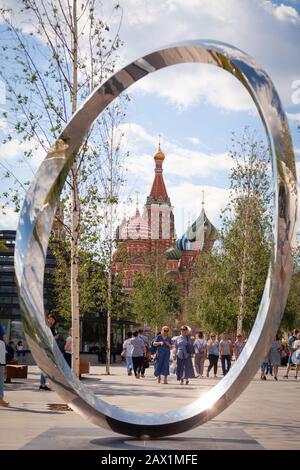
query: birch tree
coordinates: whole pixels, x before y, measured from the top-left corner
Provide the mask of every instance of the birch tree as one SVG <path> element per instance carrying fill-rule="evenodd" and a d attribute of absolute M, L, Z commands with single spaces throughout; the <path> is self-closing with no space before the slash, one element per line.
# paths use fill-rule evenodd
<path fill-rule="evenodd" d="M 97 16 L 95 9 L 100 7 L 101 3 L 94 0 L 79 1 L 75 0 L 20 0 L 18 11 L 1 10 L 2 18 L 6 25 L 1 44 L 0 77 L 6 85 L 8 106 L 3 115 L 9 125 L 3 143 L 9 145 L 18 142 L 24 153 L 20 157 L 33 174 L 32 164 L 36 154 L 45 154 L 51 145 L 59 136 L 63 128 L 77 108 L 96 86 L 113 72 L 117 58 L 117 51 L 120 45 L 119 31 L 123 12 L 118 4 L 112 2 L 111 7 L 113 13 L 118 15 L 115 31 L 111 34 L 109 25 Z M 97 152 L 89 146 L 89 135 L 76 156 L 71 171 L 64 197 L 71 200 L 71 226 L 64 225 L 64 229 L 68 232 L 71 243 L 71 293 L 73 340 L 73 371 L 79 376 L 79 320 L 78 249 L 82 221 L 84 217 L 80 205 L 80 192 L 85 190 L 89 193 L 87 181 L 91 175 L 89 163 L 100 153 L 101 141 Z M 20 205 L 21 193 L 28 185 L 28 181 L 21 181 L 21 185 L 17 184 L 14 172 L 10 168 L 4 175 L 9 179 L 13 179 L 13 191 L 5 191 L 2 195 L 2 201 L 7 204 L 11 203 L 12 195 L 16 205 Z M 92 207 L 96 201 L 91 197 L 85 197 Z M 23 19 L 21 26 L 16 26 L 19 18 Z"/>

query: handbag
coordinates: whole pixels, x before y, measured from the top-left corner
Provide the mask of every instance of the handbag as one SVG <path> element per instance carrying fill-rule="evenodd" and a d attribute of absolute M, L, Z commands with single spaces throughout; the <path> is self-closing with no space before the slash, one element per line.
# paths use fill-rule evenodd
<path fill-rule="evenodd" d="M 145 356 L 143 360 L 143 365 L 145 369 L 148 368 L 149 368 L 150 364 L 149 365 L 149 361 Z"/>

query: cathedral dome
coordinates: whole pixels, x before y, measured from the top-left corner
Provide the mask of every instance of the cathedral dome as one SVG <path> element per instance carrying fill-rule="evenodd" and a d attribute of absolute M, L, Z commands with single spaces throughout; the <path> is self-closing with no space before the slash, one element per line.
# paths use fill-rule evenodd
<path fill-rule="evenodd" d="M 165 159 L 165 155 L 161 150 L 160 145 L 159 143 L 158 151 L 155 153 L 154 158 L 155 160 L 159 160 L 163 161 Z"/>
<path fill-rule="evenodd" d="M 135 215 L 129 219 L 127 223 L 123 225 L 120 235 L 120 239 L 149 239 L 149 231 L 148 222 L 146 218 L 141 215 L 137 208 Z"/>

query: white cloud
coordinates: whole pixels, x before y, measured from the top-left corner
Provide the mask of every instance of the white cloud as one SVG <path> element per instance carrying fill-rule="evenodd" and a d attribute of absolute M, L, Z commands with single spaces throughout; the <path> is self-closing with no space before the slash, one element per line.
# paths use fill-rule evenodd
<path fill-rule="evenodd" d="M 19 214 L 15 212 L 12 208 L 8 208 L 5 210 L 5 214 L 4 214 L 0 212 L 0 230 L 16 230 L 18 222 L 19 216 Z"/>
<path fill-rule="evenodd" d="M 162 145 L 162 149 L 166 155 L 164 163 L 164 173 L 169 176 L 178 176 L 185 179 L 192 178 L 206 178 L 211 177 L 217 173 L 227 173 L 231 166 L 231 163 L 225 153 L 217 154 L 211 153 L 211 154 L 189 149 L 164 139 Z M 153 176 L 153 167 L 154 169 L 153 156 L 157 147 L 157 138 L 147 133 L 143 127 L 135 123 L 129 123 L 122 126 L 125 137 L 124 145 L 126 150 L 129 150 L 131 156 L 126 160 L 128 171 L 131 175 L 136 175 L 145 182 L 151 180 Z M 149 153 L 144 149 L 150 149 Z"/>
<path fill-rule="evenodd" d="M 241 84 L 232 76 L 225 71 L 205 64 L 187 64 L 182 65 L 178 65 L 162 70 L 156 72 L 144 78 L 137 83 L 135 87 L 143 92 L 154 93 L 167 99 L 171 104 L 183 109 L 191 106 L 196 107 L 201 99 L 216 107 L 236 111 L 248 111 L 255 112 L 255 107 L 252 100 L 247 92 Z"/>
<path fill-rule="evenodd" d="M 177 234 L 179 235 L 185 231 L 188 223 L 198 216 L 201 209 L 202 191 L 205 190 L 205 207 L 208 216 L 213 223 L 219 224 L 219 217 L 221 209 L 228 203 L 228 189 L 207 183 L 216 175 L 226 176 L 231 165 L 225 154 L 207 154 L 199 151 L 187 149 L 164 138 L 162 148 L 166 156 L 164 163 L 164 178 L 169 196 L 174 207 Z M 149 195 L 154 176 L 154 165 L 153 156 L 156 150 L 157 139 L 136 123 L 122 125 L 126 140 L 125 147 L 130 149 L 130 156 L 127 161 L 128 177 L 125 193 L 135 201 L 135 190 L 139 191 L 140 210 L 145 201 L 148 194 Z M 135 203 L 127 206 L 128 214 L 134 214 Z"/>
<path fill-rule="evenodd" d="M 200 142 L 199 138 L 195 137 L 188 137 L 190 138 L 186 139 L 194 145 L 199 145 L 200 143 Z"/>
<path fill-rule="evenodd" d="M 125 61 L 134 59 L 143 54 L 169 44 L 200 38 L 208 38 L 232 44 L 248 53 L 269 72 L 284 102 L 291 105 L 291 93 L 290 84 L 299 75 L 300 59 L 298 47 L 300 39 L 299 16 L 295 8 L 283 4 L 279 5 L 267 0 L 162 0 L 152 0 L 148 2 L 141 0 L 119 0 L 124 9 L 124 18 L 121 34 L 125 44 L 122 54 Z M 225 109 L 228 109 L 228 102 L 225 100 Z M 221 100 L 220 106 L 224 104 Z"/>
<path fill-rule="evenodd" d="M 13 139 L 4 144 L 0 141 L 0 161 L 11 164 L 17 164 L 19 165 L 21 161 L 26 165 L 25 160 L 27 157 L 23 156 L 24 152 L 32 149 L 32 142 L 24 142 L 20 143 L 17 139 Z M 40 147 L 38 150 L 34 150 L 32 157 L 28 158 L 28 165 L 35 171 L 39 166 L 46 155 L 44 150 Z"/>
<path fill-rule="evenodd" d="M 280 21 L 285 22 L 289 22 L 295 24 L 299 24 L 300 22 L 300 18 L 296 9 L 292 7 L 287 5 L 282 4 L 274 7 L 274 14 L 276 18 Z"/>

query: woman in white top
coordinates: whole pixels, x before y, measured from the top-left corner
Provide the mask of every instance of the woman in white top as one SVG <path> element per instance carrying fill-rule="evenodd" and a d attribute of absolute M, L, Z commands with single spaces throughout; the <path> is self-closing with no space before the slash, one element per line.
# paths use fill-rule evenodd
<path fill-rule="evenodd" d="M 197 333 L 197 337 L 194 343 L 195 356 L 194 359 L 194 364 L 198 377 L 203 377 L 204 365 L 207 353 L 207 344 L 202 331 L 201 331 Z"/>

